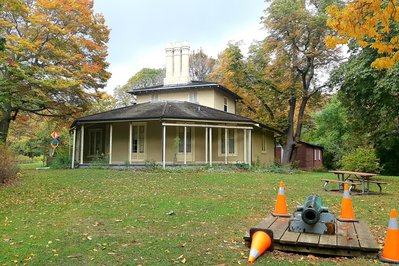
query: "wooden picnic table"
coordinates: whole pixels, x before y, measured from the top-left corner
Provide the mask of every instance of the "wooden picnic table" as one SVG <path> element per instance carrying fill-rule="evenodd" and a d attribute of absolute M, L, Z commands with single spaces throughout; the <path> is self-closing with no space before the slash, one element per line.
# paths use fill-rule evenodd
<path fill-rule="evenodd" d="M 376 176 L 378 174 L 371 173 L 359 172 L 347 171 L 337 170 L 328 171 L 337 175 L 338 180 L 343 181 L 359 181 L 362 185 L 362 190 L 361 194 L 365 194 L 370 193 L 369 187 L 370 183 L 375 183 L 378 185 L 380 189 L 380 193 L 382 192 L 382 188 L 381 188 L 380 184 L 385 184 L 385 182 L 381 182 L 373 180 L 372 177 Z M 343 184 L 338 184 L 341 185 Z"/>

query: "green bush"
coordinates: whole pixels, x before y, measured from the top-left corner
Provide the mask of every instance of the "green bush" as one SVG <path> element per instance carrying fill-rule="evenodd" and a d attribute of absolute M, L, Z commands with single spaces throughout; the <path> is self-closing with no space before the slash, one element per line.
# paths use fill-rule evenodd
<path fill-rule="evenodd" d="M 10 151 L 6 145 L 0 144 L 0 183 L 4 183 L 11 180 L 16 178 L 19 170 L 18 166 L 17 166 L 15 154 Z"/>
<path fill-rule="evenodd" d="M 344 155 L 339 164 L 344 170 L 351 171 L 370 172 L 375 173 L 379 173 L 383 168 L 380 166 L 378 157 L 377 157 L 375 149 L 370 147 L 359 147 L 354 151 Z"/>
<path fill-rule="evenodd" d="M 55 152 L 54 156 L 49 164 L 50 167 L 56 169 L 67 169 L 71 167 L 72 162 L 70 158 L 69 157 L 68 150 L 65 146 L 65 148 L 57 148 L 56 152 Z"/>
<path fill-rule="evenodd" d="M 154 160 L 146 160 L 145 162 L 145 166 L 146 170 L 151 170 L 149 171 L 157 170 L 161 169 L 161 166 Z"/>
<path fill-rule="evenodd" d="M 43 162 L 43 155 L 39 156 L 30 157 L 25 155 L 17 155 L 16 157 L 17 163 L 28 163 Z"/>
<path fill-rule="evenodd" d="M 96 156 L 95 156 L 91 162 L 90 163 L 89 168 L 94 169 L 108 169 L 110 168 L 109 161 L 109 156 L 105 154 L 101 154 Z"/>

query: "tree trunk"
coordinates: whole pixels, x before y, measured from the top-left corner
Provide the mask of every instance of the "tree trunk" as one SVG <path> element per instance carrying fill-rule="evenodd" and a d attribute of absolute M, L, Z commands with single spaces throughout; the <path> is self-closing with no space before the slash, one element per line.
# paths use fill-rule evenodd
<path fill-rule="evenodd" d="M 308 101 L 309 100 L 309 96 L 303 96 L 302 99 L 301 105 L 299 110 L 297 124 L 297 128 L 295 134 L 295 140 L 296 142 L 300 141 L 301 137 L 301 136 L 303 121 L 304 112 Z"/>
<path fill-rule="evenodd" d="M 9 129 L 9 126 L 12 119 L 11 118 L 11 114 L 8 112 L 3 111 L 2 114 L 2 116 L 0 122 L 0 142 L 5 143 L 6 143 L 7 138 Z"/>
<path fill-rule="evenodd" d="M 294 116 L 296 104 L 296 98 L 292 96 L 289 102 L 290 107 L 288 121 L 289 119 L 289 127 L 287 133 L 287 139 L 286 144 L 284 148 L 282 164 L 285 165 L 291 163 L 292 156 L 294 149 L 296 143 L 294 137 Z"/>

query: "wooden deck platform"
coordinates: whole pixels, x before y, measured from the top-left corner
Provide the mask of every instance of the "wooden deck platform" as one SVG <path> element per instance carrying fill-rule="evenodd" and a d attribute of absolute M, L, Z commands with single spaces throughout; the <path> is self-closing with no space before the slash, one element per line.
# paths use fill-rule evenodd
<path fill-rule="evenodd" d="M 271 216 L 263 220 L 255 228 L 265 228 L 273 231 L 274 249 L 285 251 L 303 253 L 308 253 L 333 256 L 337 256 L 356 257 L 360 256 L 369 257 L 375 257 L 378 255 L 379 247 L 370 230 L 366 222 L 362 221 L 356 223 L 336 222 L 336 235 L 319 235 L 313 234 L 292 232 L 288 230 L 288 225 L 290 218 L 279 218 Z M 250 245 L 249 232 L 243 237 L 248 248 Z"/>

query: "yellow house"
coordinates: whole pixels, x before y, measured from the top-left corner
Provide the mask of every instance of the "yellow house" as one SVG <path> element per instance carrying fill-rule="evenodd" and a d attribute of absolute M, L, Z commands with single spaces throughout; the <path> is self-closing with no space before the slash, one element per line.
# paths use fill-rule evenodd
<path fill-rule="evenodd" d="M 189 81 L 189 47 L 187 43 L 170 45 L 166 50 L 166 75 L 163 85 L 138 89 L 128 92 L 136 97 L 136 104 L 121 108 L 76 119 L 72 124 L 73 136 L 72 168 L 89 164 L 100 155 L 105 154 L 111 165 L 123 165 L 140 166 L 149 161 L 156 162 L 163 166 L 182 165 L 247 164 L 258 162 L 262 164 L 272 164 L 274 160 L 274 134 L 275 130 L 265 125 L 236 114 L 236 104 L 241 98 L 230 90 L 216 83 L 211 82 Z"/>

